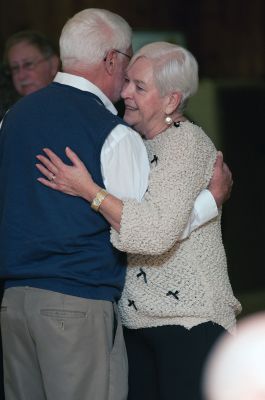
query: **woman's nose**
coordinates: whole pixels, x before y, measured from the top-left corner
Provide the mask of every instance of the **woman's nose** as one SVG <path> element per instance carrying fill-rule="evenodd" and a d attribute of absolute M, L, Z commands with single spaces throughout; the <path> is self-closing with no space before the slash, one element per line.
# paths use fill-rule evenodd
<path fill-rule="evenodd" d="M 127 83 L 126 82 L 123 86 L 121 93 L 121 97 L 124 99 L 129 97 L 130 95 L 131 90 L 130 89 L 130 85 Z"/>

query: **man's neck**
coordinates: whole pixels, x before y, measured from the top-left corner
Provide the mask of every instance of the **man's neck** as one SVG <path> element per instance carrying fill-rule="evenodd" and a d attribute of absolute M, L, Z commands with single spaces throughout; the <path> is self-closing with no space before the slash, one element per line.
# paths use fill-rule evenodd
<path fill-rule="evenodd" d="M 79 76 L 90 81 L 91 82 L 96 86 L 109 98 L 110 98 L 109 80 L 107 76 L 106 75 L 105 70 L 99 65 L 94 65 L 96 66 L 84 67 L 77 67 L 67 68 L 62 71 L 73 75 Z"/>

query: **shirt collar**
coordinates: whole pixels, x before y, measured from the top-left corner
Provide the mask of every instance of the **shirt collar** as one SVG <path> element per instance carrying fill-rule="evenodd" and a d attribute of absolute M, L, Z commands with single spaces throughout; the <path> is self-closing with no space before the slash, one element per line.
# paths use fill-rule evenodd
<path fill-rule="evenodd" d="M 98 97 L 100 98 L 104 105 L 112 114 L 117 115 L 117 111 L 113 104 L 112 103 L 108 98 L 98 87 L 88 80 L 82 77 L 75 75 L 63 72 L 57 72 L 57 73 L 54 79 L 54 82 L 62 84 L 71 86 L 83 91 L 86 91 L 94 94 Z"/>

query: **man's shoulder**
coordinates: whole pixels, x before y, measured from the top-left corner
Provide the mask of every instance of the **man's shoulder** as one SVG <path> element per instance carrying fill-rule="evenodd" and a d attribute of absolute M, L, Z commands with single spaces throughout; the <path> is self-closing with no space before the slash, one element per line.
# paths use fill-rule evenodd
<path fill-rule="evenodd" d="M 121 144 L 125 146 L 129 146 L 137 151 L 142 151 L 143 148 L 145 153 L 146 153 L 146 149 L 142 139 L 139 133 L 135 131 L 130 127 L 122 120 L 121 119 L 121 123 L 117 123 L 106 140 L 106 144 L 107 144 L 111 147 L 113 144 L 110 143 Z"/>

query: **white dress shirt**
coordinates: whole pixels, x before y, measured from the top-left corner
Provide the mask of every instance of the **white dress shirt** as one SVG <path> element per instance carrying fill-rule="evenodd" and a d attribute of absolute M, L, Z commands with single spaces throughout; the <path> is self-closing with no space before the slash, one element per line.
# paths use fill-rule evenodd
<path fill-rule="evenodd" d="M 143 142 L 139 134 L 132 129 L 119 123 L 110 133 L 106 139 L 101 151 L 101 169 L 104 184 L 108 192 L 121 199 L 132 198 L 141 201 L 148 186 L 148 180 L 150 168 L 147 153 Z M 214 199 L 210 191 L 204 189 L 196 199 L 190 218 L 183 232 L 182 239 L 186 238 L 195 229 L 218 215 L 218 210 Z M 99 88 L 89 81 L 84 78 L 66 73 L 58 72 L 53 82 L 55 82 L 71 86 L 81 90 L 90 92 L 99 97 L 107 109 L 116 116 L 118 111 L 111 102 Z"/>

